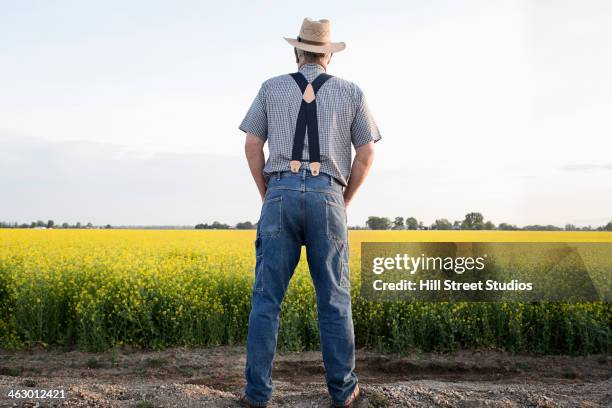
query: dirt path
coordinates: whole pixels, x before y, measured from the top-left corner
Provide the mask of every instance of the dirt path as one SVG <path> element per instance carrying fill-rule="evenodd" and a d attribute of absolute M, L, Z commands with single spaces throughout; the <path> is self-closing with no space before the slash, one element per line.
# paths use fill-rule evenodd
<path fill-rule="evenodd" d="M 245 358 L 243 348 L 219 347 L 211 349 L 194 349 L 176 348 L 158 352 L 145 352 L 124 348 L 104 353 L 93 353 L 34 350 L 14 353 L 0 351 L 0 407 L 43 407 L 238 407 L 236 400 L 243 386 L 243 370 Z M 558 356 L 544 357 L 516 356 L 494 351 L 441 354 L 414 354 L 404 357 L 384 355 L 361 351 L 357 354 L 357 372 L 368 396 L 369 407 L 586 407 L 612 406 L 612 358 L 603 356 L 575 357 Z M 274 374 L 275 390 L 270 407 L 328 407 L 330 403 L 323 380 L 324 371 L 319 352 L 280 354 L 275 361 Z M 15 400 L 8 397 L 9 390 L 65 389 L 66 399 Z"/>

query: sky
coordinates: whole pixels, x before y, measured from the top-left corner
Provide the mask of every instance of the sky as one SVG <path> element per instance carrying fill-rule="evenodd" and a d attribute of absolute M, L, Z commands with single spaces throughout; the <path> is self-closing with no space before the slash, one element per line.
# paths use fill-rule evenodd
<path fill-rule="evenodd" d="M 296 70 L 291 48 L 281 37 L 297 35 L 303 17 L 331 19 L 333 40 L 347 42 L 346 50 L 333 56 L 329 72 L 360 85 L 384 138 L 376 145 L 376 158 L 370 175 L 347 211 L 350 225 L 363 225 L 369 215 L 414 217 L 428 224 L 439 218 L 462 219 L 467 212 L 478 211 L 494 223 L 603 225 L 612 218 L 612 3 L 608 1 L 327 1 L 291 2 L 282 1 L 218 2 L 196 1 L 23 1 L 0 1 L 0 221 L 28 222 L 36 219 L 115 225 L 189 225 L 217 220 L 231 224 L 245 220 L 257 221 L 261 203 L 243 156 L 244 134 L 237 128 L 264 79 Z"/>

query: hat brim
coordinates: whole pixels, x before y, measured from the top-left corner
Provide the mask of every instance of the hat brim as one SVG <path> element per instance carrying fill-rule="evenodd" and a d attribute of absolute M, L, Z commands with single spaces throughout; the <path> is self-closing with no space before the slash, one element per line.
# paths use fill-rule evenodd
<path fill-rule="evenodd" d="M 292 38 L 283 37 L 287 42 L 296 48 L 301 49 L 305 51 L 317 53 L 336 53 L 341 51 L 345 49 L 346 45 L 344 42 L 331 43 L 324 45 L 314 45 L 305 43 Z"/>

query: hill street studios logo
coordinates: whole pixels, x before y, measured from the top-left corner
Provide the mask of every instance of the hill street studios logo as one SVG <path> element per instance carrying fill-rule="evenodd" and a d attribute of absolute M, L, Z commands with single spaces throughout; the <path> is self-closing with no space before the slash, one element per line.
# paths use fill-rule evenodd
<path fill-rule="evenodd" d="M 362 243 L 361 295 L 372 300 L 393 301 L 400 300 L 449 301 L 586 301 L 611 299 L 612 245 L 608 243 L 595 244 L 539 243 L 405 243 Z"/>

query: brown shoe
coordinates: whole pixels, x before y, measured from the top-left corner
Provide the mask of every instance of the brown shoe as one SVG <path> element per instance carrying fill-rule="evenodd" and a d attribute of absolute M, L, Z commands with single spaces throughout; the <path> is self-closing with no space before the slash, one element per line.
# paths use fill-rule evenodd
<path fill-rule="evenodd" d="M 245 394 L 242 394 L 242 395 L 239 400 L 240 404 L 245 407 L 250 408 L 264 408 L 268 405 L 253 405 L 247 398 Z"/>
<path fill-rule="evenodd" d="M 362 400 L 365 398 L 362 398 L 362 394 L 358 384 L 357 383 L 352 393 L 343 405 L 333 405 L 334 408 L 357 408 L 362 405 Z"/>

